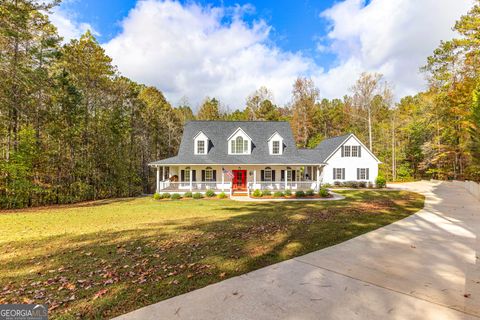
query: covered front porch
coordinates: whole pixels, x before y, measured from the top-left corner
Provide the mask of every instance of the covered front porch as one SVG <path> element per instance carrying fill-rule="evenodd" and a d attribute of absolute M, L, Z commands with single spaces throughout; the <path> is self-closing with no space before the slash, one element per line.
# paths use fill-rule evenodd
<path fill-rule="evenodd" d="M 210 190 L 232 194 L 235 192 L 249 192 L 256 189 L 263 190 L 281 191 L 288 190 L 294 191 L 311 189 L 317 191 L 319 190 L 322 178 L 323 165 L 168 165 L 159 165 L 155 167 L 157 171 L 156 180 L 156 193 L 163 193 L 167 192 L 172 193 L 198 192 L 202 193 Z"/>

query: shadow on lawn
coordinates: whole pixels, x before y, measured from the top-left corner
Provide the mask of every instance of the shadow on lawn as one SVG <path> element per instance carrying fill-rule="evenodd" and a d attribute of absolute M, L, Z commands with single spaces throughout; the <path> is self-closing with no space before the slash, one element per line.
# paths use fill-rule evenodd
<path fill-rule="evenodd" d="M 8 248 L 16 249 L 15 258 L 7 262 L 0 260 L 0 269 L 7 271 L 0 279 L 0 287 L 11 286 L 8 293 L 0 290 L 0 303 L 12 303 L 31 299 L 38 303 L 60 304 L 52 316 L 57 317 L 64 313 L 77 317 L 110 317 L 237 275 L 280 261 L 336 244 L 405 217 L 419 209 L 421 204 L 419 199 L 411 199 L 408 206 L 402 207 L 390 201 L 388 213 L 383 205 L 378 210 L 367 213 L 362 212 L 360 204 L 366 203 L 385 202 L 389 197 L 372 192 L 371 196 L 350 193 L 347 199 L 334 202 L 319 202 L 252 203 L 234 206 L 225 201 L 225 207 L 214 209 L 230 212 L 231 216 L 211 221 L 208 217 L 183 220 L 167 220 L 161 223 L 145 223 L 142 228 L 119 231 L 108 231 L 78 236 L 57 236 L 21 245 L 15 242 L 4 244 Z"/>

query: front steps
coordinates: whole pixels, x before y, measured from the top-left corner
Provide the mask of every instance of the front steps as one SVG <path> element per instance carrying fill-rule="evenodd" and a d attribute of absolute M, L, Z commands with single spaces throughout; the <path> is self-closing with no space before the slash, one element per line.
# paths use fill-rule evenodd
<path fill-rule="evenodd" d="M 248 191 L 244 190 L 246 191 L 233 191 L 232 196 L 238 197 L 239 196 L 243 196 L 248 197 Z"/>

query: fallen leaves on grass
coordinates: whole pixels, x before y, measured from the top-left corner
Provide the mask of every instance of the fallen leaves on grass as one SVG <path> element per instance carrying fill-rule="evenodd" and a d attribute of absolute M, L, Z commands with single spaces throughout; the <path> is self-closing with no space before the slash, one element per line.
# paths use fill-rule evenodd
<path fill-rule="evenodd" d="M 108 291 L 108 289 L 102 289 L 100 290 L 94 294 L 93 299 L 94 300 L 95 300 L 105 295 Z"/>

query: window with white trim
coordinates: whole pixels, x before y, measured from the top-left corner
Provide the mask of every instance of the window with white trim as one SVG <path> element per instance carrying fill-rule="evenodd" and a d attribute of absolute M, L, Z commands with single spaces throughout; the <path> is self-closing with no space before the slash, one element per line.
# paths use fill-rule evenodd
<path fill-rule="evenodd" d="M 248 140 L 244 139 L 240 136 L 238 136 L 235 140 L 231 140 L 231 149 L 232 153 L 237 154 L 248 154 Z"/>
<path fill-rule="evenodd" d="M 369 178 L 369 172 L 368 168 L 358 168 L 357 171 L 357 179 L 360 180 L 368 180 Z"/>
<path fill-rule="evenodd" d="M 344 157 L 350 157 L 351 154 L 350 150 L 351 152 L 351 150 L 350 146 L 344 146 Z"/>
<path fill-rule="evenodd" d="M 344 178 L 343 176 L 344 168 L 334 168 L 334 175 L 333 179 L 336 180 L 343 180 Z"/>
<path fill-rule="evenodd" d="M 358 157 L 359 155 L 359 151 L 358 153 L 359 146 L 352 146 L 351 149 L 351 156 L 354 157 Z"/>
<path fill-rule="evenodd" d="M 184 176 L 184 181 L 190 181 L 190 175 L 191 171 L 189 167 L 186 167 L 184 173 L 185 171 Z"/>
<path fill-rule="evenodd" d="M 213 169 L 211 167 L 207 167 L 205 170 L 205 181 L 213 181 Z"/>
<path fill-rule="evenodd" d="M 197 143 L 197 154 L 205 154 L 205 141 L 203 140 L 198 140 Z"/>
<path fill-rule="evenodd" d="M 287 177 L 287 181 L 292 181 L 292 169 L 289 167 L 287 167 L 286 173 Z"/>
<path fill-rule="evenodd" d="M 277 140 L 272 142 L 272 154 L 280 154 L 280 141 Z"/>
<path fill-rule="evenodd" d="M 272 171 L 270 167 L 266 167 L 264 171 L 264 180 L 267 181 L 272 181 Z"/>

